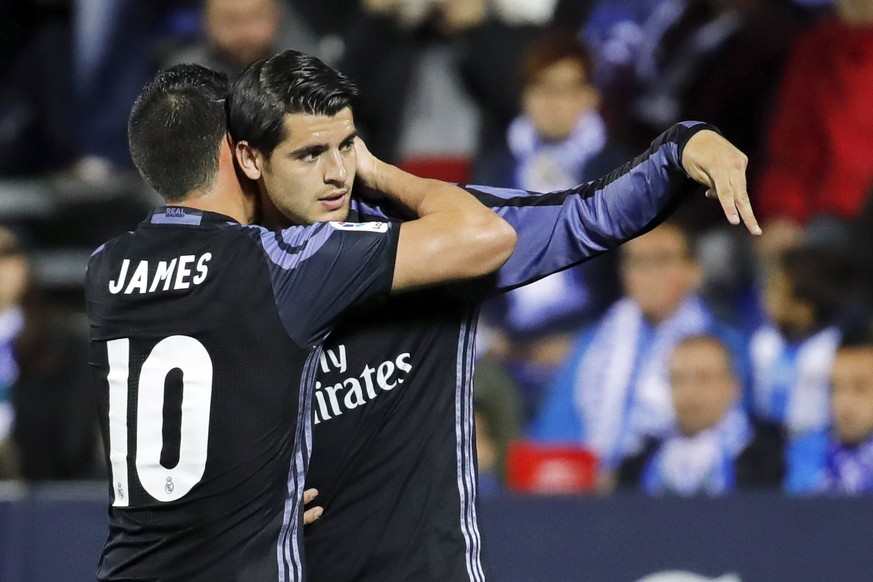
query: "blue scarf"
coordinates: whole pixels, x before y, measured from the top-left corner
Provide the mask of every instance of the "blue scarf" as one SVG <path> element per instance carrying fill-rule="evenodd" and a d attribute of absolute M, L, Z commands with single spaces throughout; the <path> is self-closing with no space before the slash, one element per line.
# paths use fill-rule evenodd
<path fill-rule="evenodd" d="M 575 404 L 583 427 L 584 441 L 598 454 L 607 468 L 614 468 L 623 457 L 637 449 L 645 435 L 664 435 L 673 425 L 673 415 L 666 363 L 669 355 L 682 338 L 706 331 L 712 324 L 711 314 L 699 298 L 690 295 L 670 317 L 653 328 L 647 323 L 638 305 L 630 299 L 623 299 L 615 303 L 602 318 L 579 365 L 574 392 Z"/>
<path fill-rule="evenodd" d="M 649 494 L 673 494 L 687 496 L 698 494 L 717 495 L 729 492 L 735 488 L 734 462 L 752 438 L 752 428 L 746 416 L 738 406 L 729 410 L 718 424 L 693 436 L 685 436 L 676 431 L 663 443 L 647 465 L 643 474 L 642 488 Z"/>
<path fill-rule="evenodd" d="M 539 192 L 549 192 L 573 187 L 581 182 L 585 166 L 604 149 L 607 139 L 605 124 L 599 114 L 593 111 L 581 115 L 573 131 L 565 140 L 558 142 L 550 142 L 542 139 L 529 119 L 523 116 L 516 118 L 511 124 L 507 132 L 508 146 L 517 162 L 515 180 L 515 184 L 517 188 Z"/>
<path fill-rule="evenodd" d="M 796 345 L 789 343 L 774 326 L 768 325 L 755 332 L 750 341 L 753 378 L 753 410 L 760 418 L 779 423 L 786 427 L 792 437 L 814 430 L 820 430 L 828 426 L 830 421 L 829 377 L 834 357 L 840 338 L 838 330 L 834 328 L 827 328 Z"/>

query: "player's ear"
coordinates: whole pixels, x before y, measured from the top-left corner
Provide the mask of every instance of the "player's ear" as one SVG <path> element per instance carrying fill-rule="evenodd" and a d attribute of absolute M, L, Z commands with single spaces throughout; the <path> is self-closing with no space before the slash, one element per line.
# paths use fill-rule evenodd
<path fill-rule="evenodd" d="M 263 158 L 259 152 L 250 146 L 245 140 L 236 143 L 234 151 L 237 162 L 245 175 L 252 180 L 258 180 L 261 176 L 261 170 L 263 163 Z"/>

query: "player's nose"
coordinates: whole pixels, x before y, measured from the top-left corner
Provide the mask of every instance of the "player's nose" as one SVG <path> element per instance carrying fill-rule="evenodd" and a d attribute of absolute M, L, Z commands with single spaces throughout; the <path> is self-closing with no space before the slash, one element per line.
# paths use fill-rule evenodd
<path fill-rule="evenodd" d="M 337 151 L 331 151 L 327 157 L 325 169 L 325 181 L 331 183 L 344 182 L 348 175 L 348 171 L 344 163 L 344 160 L 340 151 L 336 150 Z"/>

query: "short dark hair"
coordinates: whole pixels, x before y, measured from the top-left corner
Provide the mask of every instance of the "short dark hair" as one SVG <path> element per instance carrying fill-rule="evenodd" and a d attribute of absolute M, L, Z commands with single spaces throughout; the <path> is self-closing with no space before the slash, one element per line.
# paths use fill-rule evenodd
<path fill-rule="evenodd" d="M 131 157 L 144 180 L 169 202 L 181 201 L 193 190 L 207 188 L 212 185 L 217 173 L 221 141 L 228 131 L 224 103 L 230 83 L 225 75 L 198 65 L 182 64 L 163 69 L 142 89 L 132 108 L 128 124 L 128 140 Z"/>
<path fill-rule="evenodd" d="M 868 314 L 858 314 L 857 317 L 842 326 L 839 348 L 869 348 L 873 349 L 873 321 Z"/>
<path fill-rule="evenodd" d="M 296 113 L 333 116 L 346 107 L 356 110 L 358 98 L 358 88 L 347 76 L 310 55 L 292 50 L 287 50 L 268 58 L 256 61 L 246 67 L 232 85 L 228 99 L 228 127 L 234 141 L 245 140 L 253 148 L 267 156 L 285 139 L 284 115 Z"/>

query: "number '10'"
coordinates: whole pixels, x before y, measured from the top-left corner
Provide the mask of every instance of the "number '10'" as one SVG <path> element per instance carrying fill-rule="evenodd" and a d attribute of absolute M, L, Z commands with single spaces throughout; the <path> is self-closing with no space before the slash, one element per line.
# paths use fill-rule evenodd
<path fill-rule="evenodd" d="M 177 500 L 185 495 L 201 480 L 206 466 L 213 369 L 212 361 L 204 346 L 194 338 L 186 336 L 170 336 L 158 342 L 143 363 L 136 391 L 130 386 L 131 391 L 136 393 L 136 456 L 134 465 L 139 480 L 144 490 L 157 501 L 168 502 Z M 110 464 L 115 507 L 128 507 L 130 502 L 128 470 L 128 412 L 130 345 L 129 338 L 107 341 L 108 359 Z M 166 377 L 173 369 L 180 369 L 183 377 L 179 460 L 174 468 L 166 468 L 159 462 L 163 445 L 163 413 Z"/>

